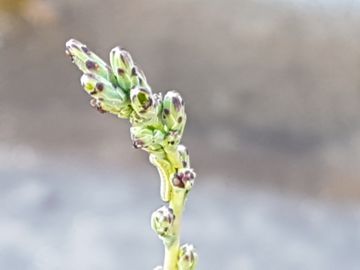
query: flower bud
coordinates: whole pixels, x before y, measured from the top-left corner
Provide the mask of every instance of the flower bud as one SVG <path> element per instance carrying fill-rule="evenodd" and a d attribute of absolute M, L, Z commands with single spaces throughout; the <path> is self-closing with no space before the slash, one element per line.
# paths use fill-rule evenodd
<path fill-rule="evenodd" d="M 115 105 L 122 106 L 126 99 L 126 94 L 120 89 L 115 87 L 109 82 L 100 77 L 94 75 L 90 73 L 87 73 L 82 75 L 81 79 L 81 83 L 85 91 L 94 97 L 102 98 L 110 103 L 115 106 Z"/>
<path fill-rule="evenodd" d="M 78 41 L 74 39 L 70 39 L 66 44 L 66 54 L 69 55 L 73 63 L 84 73 L 91 73 L 101 77 L 106 80 L 112 83 L 116 83 L 115 77 L 110 67 L 99 57 L 87 48 L 87 46 Z"/>
<path fill-rule="evenodd" d="M 171 208 L 167 206 L 163 206 L 154 212 L 151 217 L 151 226 L 154 231 L 161 237 L 165 237 L 172 236 L 172 231 L 175 218 L 174 212 Z"/>
<path fill-rule="evenodd" d="M 108 112 L 116 115 L 120 118 L 124 118 L 125 119 L 129 118 L 129 117 L 132 112 L 132 107 L 128 104 L 126 103 L 121 106 L 113 106 L 111 103 L 107 102 L 102 98 L 92 98 L 90 101 L 90 105 L 96 109 L 101 113 L 105 113 Z"/>
<path fill-rule="evenodd" d="M 129 116 L 129 105 L 126 100 L 127 98 L 125 93 L 119 88 L 114 87 L 111 83 L 104 79 L 91 73 L 87 73 L 82 75 L 81 79 L 81 83 L 85 91 L 93 97 L 96 101 L 96 103 L 93 102 L 94 106 L 101 111 L 106 111 L 119 116 L 123 118 Z"/>
<path fill-rule="evenodd" d="M 129 52 L 122 48 L 118 46 L 118 47 L 113 48 L 110 53 L 110 63 L 112 67 L 114 73 L 116 74 L 118 69 L 123 69 L 126 73 L 130 73 L 134 65 L 134 63 L 131 56 Z"/>
<path fill-rule="evenodd" d="M 154 107 L 155 109 L 155 104 L 154 99 L 152 95 L 151 90 L 147 88 L 142 88 L 136 87 L 130 90 L 130 98 L 132 106 L 135 112 L 140 116 L 147 118 L 154 116 L 155 112 Z"/>
<path fill-rule="evenodd" d="M 176 91 L 168 91 L 164 97 L 163 102 L 162 120 L 169 130 L 183 130 L 184 125 L 185 127 L 186 117 L 183 100 L 181 97 Z"/>
<path fill-rule="evenodd" d="M 196 268 L 198 260 L 198 256 L 193 245 L 185 244 L 181 246 L 179 252 L 179 256 L 177 266 L 178 266 L 178 270 L 193 270 Z"/>
<path fill-rule="evenodd" d="M 181 189 L 190 190 L 192 187 L 194 183 L 194 180 L 196 176 L 195 172 L 190 168 L 180 168 L 177 173 L 175 173 L 172 179 L 172 183 L 174 187 L 181 188 Z"/>
<path fill-rule="evenodd" d="M 164 139 L 164 135 L 161 131 L 157 130 L 153 130 L 149 128 L 145 127 L 138 126 L 136 127 L 132 127 L 130 128 L 131 138 L 133 142 L 133 146 L 137 149 L 143 149 L 149 152 L 155 152 L 162 148 L 161 147 L 160 142 Z"/>
<path fill-rule="evenodd" d="M 113 71 L 116 76 L 119 85 L 124 91 L 128 91 L 133 87 L 138 85 L 138 81 L 134 81 L 133 75 L 135 68 L 134 63 L 130 54 L 130 53 L 123 49 L 119 47 L 116 47 L 110 51 L 110 60 L 111 66 Z"/>

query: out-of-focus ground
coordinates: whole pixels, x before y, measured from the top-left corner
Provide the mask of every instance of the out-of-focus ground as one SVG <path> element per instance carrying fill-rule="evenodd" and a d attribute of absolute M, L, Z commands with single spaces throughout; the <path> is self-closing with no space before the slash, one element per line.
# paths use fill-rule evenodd
<path fill-rule="evenodd" d="M 180 90 L 186 101 L 189 119 L 183 142 L 189 147 L 193 165 L 198 173 L 197 185 L 190 199 L 184 237 L 197 244 L 203 259 L 199 269 L 359 269 L 360 231 L 359 202 L 360 190 L 360 1 L 283 1 L 189 0 L 153 1 L 31 0 L 38 8 L 10 11 L 0 2 L 0 269 L 126 269 L 135 257 L 133 269 L 149 268 L 160 261 L 161 247 L 148 227 L 149 214 L 159 203 L 156 171 L 148 163 L 146 154 L 131 148 L 127 123 L 109 115 L 102 115 L 91 109 L 79 83 L 80 74 L 64 54 L 64 42 L 71 37 L 78 38 L 106 59 L 111 47 L 120 45 L 130 50 L 136 61 L 143 68 L 154 91 Z"/>
<path fill-rule="evenodd" d="M 47 170 L 34 171 L 18 174 L 16 179 L 12 179 L 12 172 L 5 172 L 6 180 L 1 181 L 0 256 L 0 269 L 19 270 L 51 270 L 55 269 L 84 270 L 148 269 L 162 262 L 162 245 L 149 227 L 150 209 L 161 206 L 157 190 L 154 189 L 155 178 L 151 170 L 117 174 L 101 171 L 88 170 L 85 174 L 83 168 L 73 169 L 48 166 Z M 195 187 L 184 216 L 183 239 L 195 243 L 200 255 L 199 270 L 223 269 L 228 270 L 277 270 L 281 269 L 312 270 L 358 270 L 360 263 L 360 211 L 353 206 L 341 206 L 315 201 L 309 198 L 290 197 L 283 194 L 263 192 L 245 188 L 240 191 L 234 183 L 217 184 L 220 178 L 216 177 L 206 184 L 204 180 Z M 149 173 L 152 181 L 141 183 L 128 179 L 146 178 Z"/>

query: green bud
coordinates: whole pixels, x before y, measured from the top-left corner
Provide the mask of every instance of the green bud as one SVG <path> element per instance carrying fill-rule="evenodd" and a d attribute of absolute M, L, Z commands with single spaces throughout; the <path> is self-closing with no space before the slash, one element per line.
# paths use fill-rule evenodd
<path fill-rule="evenodd" d="M 112 83 L 116 83 L 115 77 L 109 66 L 99 57 L 87 48 L 87 46 L 78 41 L 74 39 L 70 39 L 66 44 L 66 52 L 70 57 L 73 63 L 84 73 L 91 73 L 95 75 L 99 76 Z"/>
<path fill-rule="evenodd" d="M 175 91 L 168 91 L 164 97 L 163 102 L 162 118 L 163 122 L 167 127 L 169 130 L 176 131 L 182 131 L 185 125 L 186 119 L 184 104 L 183 100 L 179 93 Z"/>
<path fill-rule="evenodd" d="M 129 104 L 126 99 L 127 99 L 126 94 L 120 89 L 115 87 L 109 82 L 101 77 L 95 75 L 90 73 L 82 75 L 81 79 L 81 83 L 86 92 L 92 96 L 96 101 L 93 105 L 95 107 L 99 110 L 109 112 L 123 118 L 127 118 L 131 112 L 129 112 Z"/>
<path fill-rule="evenodd" d="M 120 69 L 119 68 L 116 74 L 118 84 L 123 90 L 128 92 L 133 86 L 133 83 L 131 78 L 129 74 L 125 73 L 124 70 Z"/>
<path fill-rule="evenodd" d="M 162 238 L 172 237 L 173 235 L 173 225 L 175 220 L 175 216 L 173 211 L 170 207 L 166 206 L 163 206 L 154 212 L 151 217 L 151 226 L 154 231 Z"/>
<path fill-rule="evenodd" d="M 130 115 L 132 112 L 132 108 L 129 104 L 125 102 L 121 107 L 117 106 L 115 106 L 112 104 L 108 102 L 104 101 L 104 99 L 100 98 L 92 98 L 90 101 L 90 105 L 95 108 L 101 113 L 105 113 L 108 112 L 116 115 L 120 118 L 128 119 Z"/>
<path fill-rule="evenodd" d="M 162 98 L 161 94 L 154 93 L 151 97 L 153 101 L 153 103 L 148 109 L 145 113 L 140 113 L 140 114 L 134 111 L 134 112 L 130 118 L 130 123 L 135 126 L 143 125 L 150 126 L 155 129 L 161 130 L 163 131 L 164 130 L 164 126 L 160 118 L 161 110 L 162 112 Z"/>
<path fill-rule="evenodd" d="M 179 252 L 179 256 L 177 266 L 178 266 L 178 270 L 195 270 L 198 262 L 198 256 L 193 245 L 185 244 L 181 246 Z"/>
<path fill-rule="evenodd" d="M 134 65 L 134 66 L 131 70 L 131 80 L 133 87 L 137 87 L 136 86 L 150 89 L 150 87 L 147 82 L 146 78 L 143 72 L 138 66 Z"/>
<path fill-rule="evenodd" d="M 110 63 L 112 67 L 113 73 L 117 74 L 118 69 L 122 69 L 125 73 L 131 73 L 131 69 L 133 68 L 134 64 L 134 63 L 131 56 L 129 52 L 125 50 L 120 47 L 116 47 L 111 50 L 110 55 Z"/>
<path fill-rule="evenodd" d="M 116 47 L 110 51 L 110 61 L 112 69 L 114 73 L 115 74 L 119 85 L 123 90 L 128 91 L 133 87 L 137 85 L 137 83 L 134 83 L 134 80 L 132 75 L 134 67 L 134 63 L 130 54 L 130 53 L 125 50 L 120 48 L 121 47 Z"/>
<path fill-rule="evenodd" d="M 154 109 L 155 108 L 155 104 L 154 99 L 152 95 L 151 90 L 147 88 L 142 88 L 136 87 L 130 90 L 130 98 L 132 106 L 135 112 L 137 112 L 139 116 L 143 117 L 144 118 L 148 118 L 152 117 L 156 113 Z"/>
<path fill-rule="evenodd" d="M 126 100 L 126 94 L 120 89 L 115 87 L 109 82 L 100 77 L 93 75 L 95 74 L 87 73 L 82 75 L 81 79 L 81 83 L 85 91 L 89 94 L 94 97 L 101 98 L 112 104 L 118 104 L 119 107 L 123 106 L 123 104 Z"/>
<path fill-rule="evenodd" d="M 162 148 L 160 144 L 164 137 L 164 135 L 161 131 L 157 130 L 154 130 L 150 128 L 139 126 L 135 127 L 130 127 L 131 138 L 133 142 L 133 146 L 138 149 L 142 149 L 149 152 L 154 152 L 158 151 Z"/>

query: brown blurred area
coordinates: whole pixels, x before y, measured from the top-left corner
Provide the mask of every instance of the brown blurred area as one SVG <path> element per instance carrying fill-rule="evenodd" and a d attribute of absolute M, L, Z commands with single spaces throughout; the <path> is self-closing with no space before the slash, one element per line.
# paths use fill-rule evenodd
<path fill-rule="evenodd" d="M 235 181 L 287 190 L 299 191 L 316 196 L 349 199 L 360 199 L 360 88 L 359 80 L 360 62 L 359 7 L 354 4 L 334 6 L 319 3 L 318 6 L 290 2 L 262 1 L 108 1 L 100 5 L 98 1 L 63 0 L 46 2 L 58 19 L 51 23 L 29 24 L 12 14 L 7 20 L 13 20 L 11 31 L 2 36 L 2 46 L 0 50 L 0 112 L 1 166 L 20 166 L 21 160 L 27 160 L 16 149 L 25 149 L 36 164 L 49 158 L 115 168 L 119 166 L 146 166 L 146 154 L 131 151 L 127 124 L 108 115 L 99 115 L 88 106 L 88 98 L 82 91 L 78 81 L 80 75 L 63 53 L 65 41 L 72 36 L 80 40 L 105 58 L 112 47 L 119 44 L 127 48 L 142 67 L 155 91 L 178 90 L 186 97 L 189 120 L 184 142 L 189 146 L 194 164 L 200 175 L 199 181 L 206 181 L 206 175 L 215 174 L 227 181 Z M 1 0 L 0 5 L 3 10 L 9 1 Z"/>

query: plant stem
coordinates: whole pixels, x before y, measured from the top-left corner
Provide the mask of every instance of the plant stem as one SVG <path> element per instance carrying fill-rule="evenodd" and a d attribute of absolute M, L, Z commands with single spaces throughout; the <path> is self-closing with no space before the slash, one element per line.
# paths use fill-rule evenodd
<path fill-rule="evenodd" d="M 163 270 L 177 270 L 177 264 L 180 244 L 181 224 L 185 201 L 185 192 L 182 190 L 177 191 L 173 190 L 172 197 L 169 203 L 169 207 L 174 210 L 175 219 L 173 227 L 174 235 L 175 237 L 171 243 L 164 243 L 165 248 L 164 265 Z"/>

